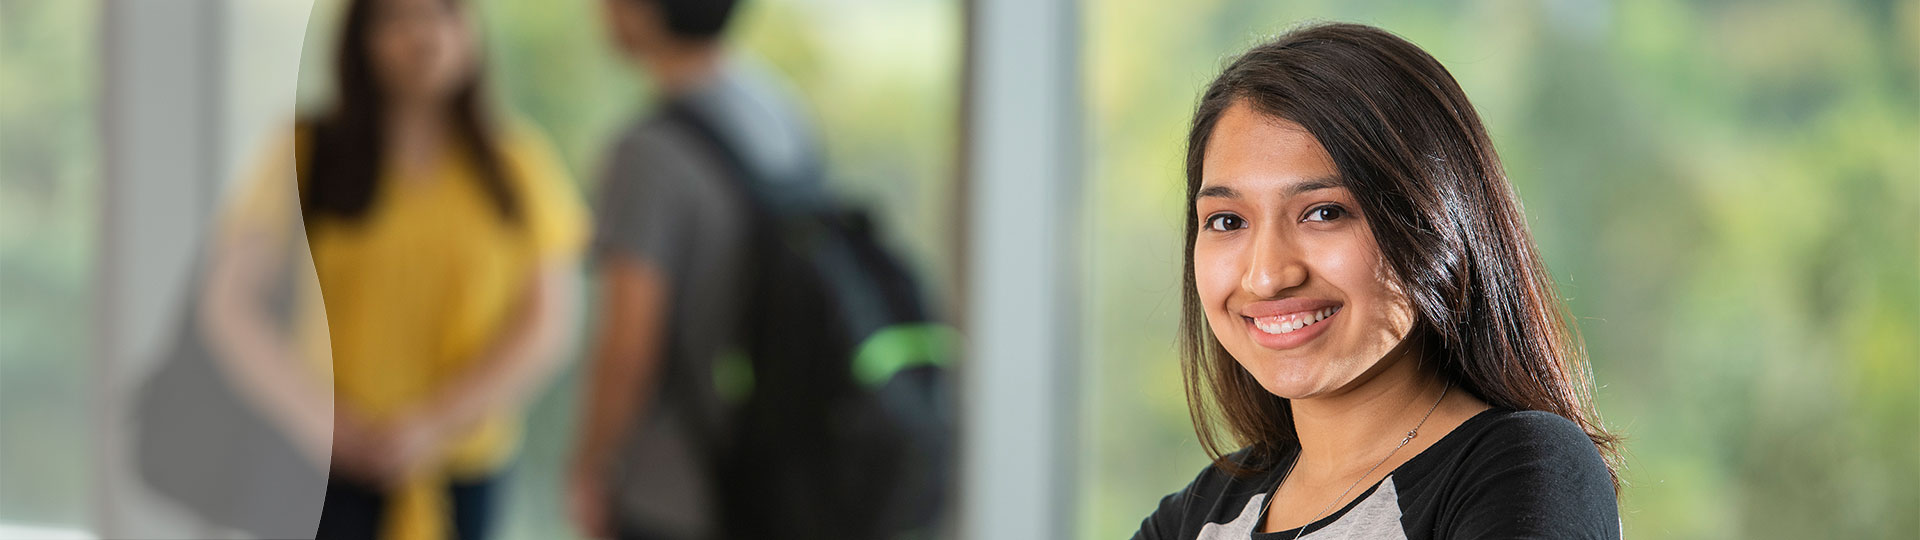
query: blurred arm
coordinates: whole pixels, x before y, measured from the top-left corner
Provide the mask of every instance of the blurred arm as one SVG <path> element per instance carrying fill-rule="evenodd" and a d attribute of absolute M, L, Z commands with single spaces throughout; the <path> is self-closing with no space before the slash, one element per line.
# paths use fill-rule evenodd
<path fill-rule="evenodd" d="M 286 244 L 272 241 L 273 236 L 262 230 L 245 230 L 220 243 L 211 251 L 197 316 L 217 364 L 241 396 L 282 427 L 309 458 L 323 467 L 329 462 L 335 420 L 330 384 L 303 370 L 284 329 L 273 327 L 265 304 L 275 276 L 284 275 Z"/>
<path fill-rule="evenodd" d="M 610 538 L 614 530 L 606 505 L 611 495 L 604 478 L 620 446 L 657 392 L 669 303 L 667 280 L 657 267 L 627 256 L 612 256 L 600 267 L 603 280 L 601 323 L 587 373 L 584 378 L 576 447 L 569 474 L 569 502 L 576 527 L 589 538 Z"/>
<path fill-rule="evenodd" d="M 636 418 L 643 417 L 642 408 L 651 402 L 657 390 L 668 304 L 666 279 L 657 267 L 630 257 L 611 257 L 601 268 L 604 277 L 603 310 L 581 404 L 580 436 L 575 453 L 575 467 L 595 471 L 604 470 Z"/>

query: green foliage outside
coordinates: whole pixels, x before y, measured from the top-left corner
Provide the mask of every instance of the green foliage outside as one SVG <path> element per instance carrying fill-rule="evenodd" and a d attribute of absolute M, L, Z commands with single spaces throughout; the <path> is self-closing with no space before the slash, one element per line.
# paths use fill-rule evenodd
<path fill-rule="evenodd" d="M 36 522 L 79 523 L 83 520 L 89 465 L 74 449 L 82 448 L 87 436 L 86 363 L 93 324 L 90 308 L 97 200 L 96 128 L 94 111 L 96 71 L 73 67 L 91 65 L 97 54 L 96 40 L 86 32 L 97 13 L 92 3 L 0 0 L 0 399 L 0 491 L 0 520 L 31 518 Z M 33 491 L 8 486 L 37 486 Z"/>

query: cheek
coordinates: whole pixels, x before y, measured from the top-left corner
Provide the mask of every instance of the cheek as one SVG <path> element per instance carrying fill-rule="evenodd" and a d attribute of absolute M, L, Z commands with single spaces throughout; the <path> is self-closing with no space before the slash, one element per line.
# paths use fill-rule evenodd
<path fill-rule="evenodd" d="M 1210 323 L 1217 331 L 1222 328 L 1221 324 L 1227 322 L 1219 319 L 1232 316 L 1226 313 L 1226 302 L 1238 288 L 1243 274 L 1245 262 L 1238 250 L 1224 243 L 1201 240 L 1196 243 L 1194 253 L 1194 276 L 1197 295 Z"/>
<path fill-rule="evenodd" d="M 454 78 L 462 77 L 471 69 L 476 52 L 472 34 L 459 24 L 446 24 L 438 34 L 435 48 L 436 68 L 440 72 Z"/>
<path fill-rule="evenodd" d="M 1411 329 L 1412 313 L 1405 297 L 1393 284 L 1374 241 L 1364 231 L 1352 235 L 1339 237 L 1315 250 L 1323 256 L 1317 258 L 1321 275 L 1336 287 L 1346 292 L 1364 323 L 1356 326 L 1356 330 L 1365 333 L 1359 338 L 1367 342 L 1397 343 Z"/>
<path fill-rule="evenodd" d="M 1313 266 L 1324 280 L 1359 300 L 1372 300 L 1384 286 L 1377 271 L 1379 258 L 1371 241 L 1366 240 L 1364 233 L 1329 238 L 1315 246 L 1310 247 L 1308 251 L 1314 253 Z"/>
<path fill-rule="evenodd" d="M 424 30 L 415 25 L 393 24 L 371 34 L 369 43 L 372 66 L 382 82 L 392 90 L 416 86 L 423 73 L 430 71 L 432 67 L 424 54 L 419 33 Z"/>
<path fill-rule="evenodd" d="M 406 72 L 409 64 L 407 46 L 404 37 L 393 31 L 377 31 L 369 36 L 369 51 L 374 70 L 380 73 L 389 75 Z"/>

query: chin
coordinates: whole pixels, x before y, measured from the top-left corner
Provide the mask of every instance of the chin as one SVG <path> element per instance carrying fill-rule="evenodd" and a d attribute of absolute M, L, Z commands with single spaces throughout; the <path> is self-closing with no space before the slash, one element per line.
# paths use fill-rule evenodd
<path fill-rule="evenodd" d="M 1324 366 L 1310 358 L 1290 355 L 1254 354 L 1249 360 L 1240 363 L 1266 391 L 1276 396 L 1290 400 L 1310 398 L 1325 393 L 1328 388 Z M 1236 354 L 1235 358 L 1245 358 Z"/>
<path fill-rule="evenodd" d="M 1310 399 L 1325 394 L 1327 390 L 1326 386 L 1315 381 L 1303 381 L 1262 379 L 1261 386 L 1274 396 L 1290 400 Z"/>

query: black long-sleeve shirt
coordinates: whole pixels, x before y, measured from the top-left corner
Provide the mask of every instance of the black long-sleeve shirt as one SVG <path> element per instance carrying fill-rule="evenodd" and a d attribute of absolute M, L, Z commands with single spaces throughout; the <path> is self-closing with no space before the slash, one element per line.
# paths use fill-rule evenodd
<path fill-rule="evenodd" d="M 1548 412 L 1493 409 L 1474 416 L 1340 509 L 1306 527 L 1301 538 L 1322 539 L 1355 538 L 1494 538 L 1619 538 L 1621 534 L 1616 497 L 1607 466 L 1586 434 L 1573 422 Z M 1300 529 L 1266 533 L 1254 533 L 1265 519 L 1265 503 L 1298 453 L 1297 446 L 1282 453 L 1259 474 L 1241 479 L 1210 465 L 1185 489 L 1164 498 L 1155 512 L 1144 520 L 1135 540 L 1293 539 Z M 1244 450 L 1227 457 L 1245 465 L 1249 453 Z"/>

